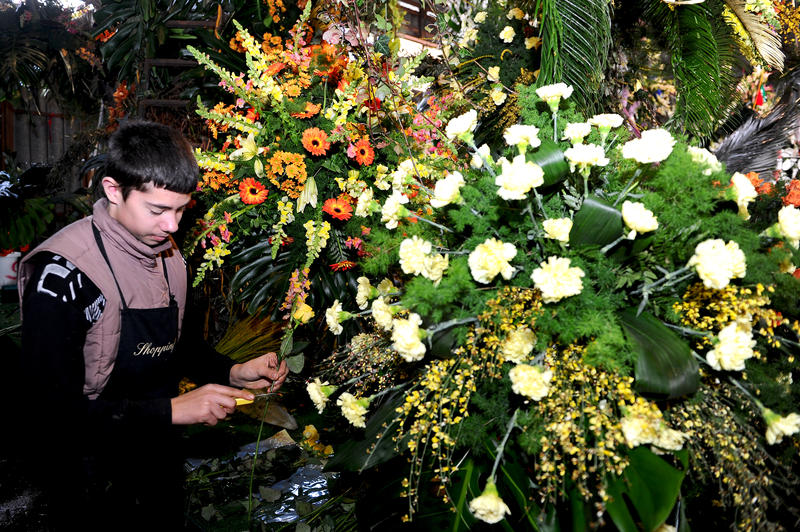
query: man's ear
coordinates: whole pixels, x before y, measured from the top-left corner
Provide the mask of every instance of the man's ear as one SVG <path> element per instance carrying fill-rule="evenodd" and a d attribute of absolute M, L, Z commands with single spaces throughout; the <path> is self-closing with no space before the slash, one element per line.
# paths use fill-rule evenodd
<path fill-rule="evenodd" d="M 101 183 L 106 197 L 111 204 L 119 204 L 123 202 L 122 188 L 116 180 L 109 176 L 102 177 Z"/>

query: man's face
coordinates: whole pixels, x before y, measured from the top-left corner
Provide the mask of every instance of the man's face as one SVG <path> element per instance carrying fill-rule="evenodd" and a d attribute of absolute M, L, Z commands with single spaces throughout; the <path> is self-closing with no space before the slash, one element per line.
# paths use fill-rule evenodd
<path fill-rule="evenodd" d="M 106 190 L 110 202 L 109 209 L 109 214 L 120 223 L 137 238 L 144 243 L 153 246 L 160 244 L 171 234 L 176 231 L 184 211 L 191 198 L 191 194 L 184 194 L 170 191 L 163 188 L 157 188 L 147 185 L 145 191 L 131 190 L 126 199 L 122 199 L 121 188 L 114 186 L 111 194 Z"/>

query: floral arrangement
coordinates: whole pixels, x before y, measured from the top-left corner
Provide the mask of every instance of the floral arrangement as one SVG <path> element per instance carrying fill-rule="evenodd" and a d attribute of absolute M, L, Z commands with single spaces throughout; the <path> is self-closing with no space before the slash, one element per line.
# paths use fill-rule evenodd
<path fill-rule="evenodd" d="M 800 216 L 792 185 L 763 182 L 756 175 L 729 174 L 711 153 L 660 127 L 632 134 L 617 113 L 583 115 L 573 101 L 574 88 L 564 83 L 490 86 L 513 100 L 519 114 L 515 124 L 490 120 L 485 105 L 500 106 L 498 94 L 473 105 L 462 92 L 413 99 L 430 80 L 413 77 L 420 60 L 401 61 L 362 45 L 360 29 L 345 21 L 329 24 L 324 42 L 313 45 L 307 10 L 287 38 L 266 34 L 260 44 L 241 27 L 233 43 L 245 51 L 248 73 L 229 73 L 194 49 L 195 58 L 221 77 L 221 85 L 237 102 L 199 110 L 224 143 L 219 151 L 199 153 L 207 211 L 189 248 L 205 248 L 196 283 L 236 251 L 241 265 L 231 285 L 253 313 L 270 304 L 286 321 L 282 354 L 291 353 L 293 330 L 323 320 L 333 341 L 311 332 L 334 353 L 313 367 L 306 388 L 322 423 L 351 427 L 352 439 L 338 447 L 327 467 L 364 471 L 402 455 L 406 468 L 398 490 L 405 500 L 403 520 L 425 520 L 424 508 L 449 506 L 453 529 L 506 520 L 510 527 L 538 529 L 558 522 L 578 528 L 611 524 L 624 530 L 655 529 L 678 521 L 707 495 L 739 526 L 759 529 L 791 522 L 799 511 L 791 501 L 796 487 L 798 391 L 792 386 L 800 328 L 798 320 Z M 481 79 L 508 80 L 504 67 L 491 65 Z M 508 45 L 516 40 L 511 21 L 496 37 Z M 536 48 L 528 33 L 518 46 Z M 351 62 L 344 50 L 366 54 Z"/>
<path fill-rule="evenodd" d="M 495 153 L 472 142 L 479 125 L 474 110 L 452 118 L 443 129 L 471 165 L 455 163 L 439 180 L 414 175 L 420 193 L 394 189 L 401 211 L 388 200 L 382 209 L 384 228 L 372 229 L 395 263 L 367 258 L 351 298 L 342 297 L 326 312 L 328 327 L 337 335 L 349 321 L 372 319 L 375 333 L 352 340 L 363 344 L 336 355 L 336 367 L 361 368 L 361 375 L 325 371 L 308 385 L 308 393 L 321 412 L 333 396 L 344 417 L 355 427 L 381 426 L 360 469 L 379 463 L 387 447 L 408 456 L 409 470 L 402 485 L 409 504 L 404 518 L 413 520 L 430 482 L 438 483 L 441 500 L 455 509 L 456 519 L 496 522 L 505 518 L 534 528 L 564 504 L 585 508 L 587 522 L 629 528 L 638 516 L 652 530 L 674 517 L 683 486 L 703 486 L 712 476 L 725 478 L 718 496 L 727 508 L 737 507 L 742 521 L 755 528 L 767 527 L 775 494 L 790 484 L 792 459 L 774 463 L 773 448 L 797 450 L 791 435 L 800 431 L 796 392 L 790 391 L 800 324 L 797 320 L 797 279 L 793 276 L 800 226 L 800 211 L 791 203 L 774 210 L 773 191 L 754 176 L 728 175 L 709 151 L 688 145 L 664 129 L 651 129 L 632 139 L 617 114 L 577 118 L 567 85 L 557 85 L 519 89 L 524 123 L 507 128 L 503 150 Z M 662 483 L 665 491 L 634 495 L 643 484 Z M 412 211 L 428 208 L 431 223 L 420 224 Z M 745 510 L 738 506 L 745 498 L 755 501 Z"/>

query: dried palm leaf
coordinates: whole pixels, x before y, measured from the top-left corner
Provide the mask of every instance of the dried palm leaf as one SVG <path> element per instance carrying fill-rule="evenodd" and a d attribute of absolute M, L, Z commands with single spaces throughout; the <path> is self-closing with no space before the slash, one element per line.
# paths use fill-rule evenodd
<path fill-rule="evenodd" d="M 746 9 L 746 0 L 724 0 L 727 7 L 723 13 L 724 19 L 731 27 L 738 38 L 740 46 L 744 55 L 749 58 L 753 55 L 752 49 L 768 65 L 782 71 L 784 67 L 784 54 L 781 47 L 781 38 L 761 16 Z"/>
<path fill-rule="evenodd" d="M 762 118 L 754 116 L 748 119 L 730 135 L 720 142 L 715 154 L 719 160 L 725 163 L 728 172 L 747 172 L 752 171 L 771 175 L 776 165 L 778 150 L 786 146 L 790 133 L 800 124 L 800 99 L 789 91 L 767 116 Z"/>

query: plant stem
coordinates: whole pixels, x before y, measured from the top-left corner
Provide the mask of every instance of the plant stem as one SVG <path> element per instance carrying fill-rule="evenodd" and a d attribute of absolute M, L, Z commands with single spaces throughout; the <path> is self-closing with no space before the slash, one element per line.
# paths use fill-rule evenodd
<path fill-rule="evenodd" d="M 667 286 L 684 279 L 683 278 L 676 280 L 677 276 L 678 277 L 692 268 L 688 266 L 683 267 L 667 274 L 664 277 L 652 283 L 645 285 L 641 288 L 634 291 L 633 294 L 648 293 L 653 292 L 653 289 L 664 283 L 669 283 Z"/>
<path fill-rule="evenodd" d="M 728 377 L 728 381 L 736 387 L 748 398 L 756 404 L 760 411 L 764 411 L 764 405 L 757 399 L 746 389 L 735 379 L 729 376 Z"/>
<path fill-rule="evenodd" d="M 255 473 L 261 439 L 267 413 L 271 399 L 267 398 L 261 418 L 253 459 L 253 463 L 249 480 L 248 497 L 248 527 L 252 520 L 253 498 L 253 489 Z M 269 393 L 273 392 L 271 385 Z"/>
<path fill-rule="evenodd" d="M 490 476 L 493 482 L 497 481 L 496 480 L 495 474 L 501 458 L 503 454 L 505 446 L 512 430 L 516 425 L 516 421 L 519 409 L 516 409 L 507 427 L 507 429 L 503 439 L 496 448 L 496 455 Z"/>
<path fill-rule="evenodd" d="M 622 235 L 612 242 L 603 247 L 600 251 L 604 254 L 621 242 L 625 237 L 626 236 Z"/>
<path fill-rule="evenodd" d="M 638 178 L 642 171 L 641 167 L 637 167 L 633 175 L 627 183 L 613 204 L 615 206 L 623 199 L 637 186 L 638 186 L 638 182 L 634 184 L 634 181 Z"/>
<path fill-rule="evenodd" d="M 674 330 L 687 334 L 695 336 L 708 337 L 714 336 L 712 334 L 684 327 L 678 326 L 664 322 L 662 322 L 665 326 Z"/>
<path fill-rule="evenodd" d="M 478 322 L 478 319 L 475 317 L 471 317 L 467 318 L 457 319 L 450 320 L 446 322 L 441 323 L 425 331 L 428 333 L 428 338 L 432 337 L 435 334 L 449 328 L 461 325 Z"/>
<path fill-rule="evenodd" d="M 420 216 L 415 213 L 409 211 L 408 217 L 415 218 L 425 222 L 444 231 L 452 233 L 452 230 L 442 225 L 427 219 Z"/>

